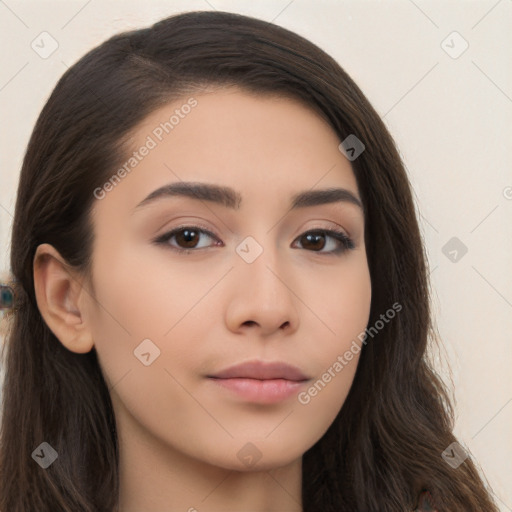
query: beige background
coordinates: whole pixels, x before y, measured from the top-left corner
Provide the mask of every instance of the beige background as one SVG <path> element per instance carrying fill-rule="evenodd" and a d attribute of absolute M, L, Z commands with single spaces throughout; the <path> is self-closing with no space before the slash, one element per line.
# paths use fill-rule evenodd
<path fill-rule="evenodd" d="M 412 180 L 430 263 L 438 328 L 446 347 L 445 358 L 452 368 L 457 404 L 456 432 L 466 448 L 474 453 L 491 484 L 502 511 L 512 511 L 512 346 L 511 342 L 512 321 L 512 231 L 512 145 L 510 139 L 512 120 L 512 0 L 464 1 L 389 0 L 385 1 L 308 1 L 304 0 L 258 1 L 158 1 L 130 2 L 93 0 L 44 2 L 7 0 L 0 3 L 0 29 L 2 48 L 0 75 L 0 104 L 3 128 L 0 151 L 0 275 L 9 270 L 9 237 L 19 171 L 26 144 L 39 112 L 61 74 L 88 50 L 114 33 L 150 24 L 165 16 L 188 10 L 225 10 L 246 14 L 279 24 L 304 35 L 332 55 L 355 80 L 384 119 L 398 143 Z M 30 47 L 33 40 L 41 46 L 41 33 L 47 31 L 59 46 L 54 53 L 44 59 Z M 444 246 L 454 236 L 456 246 Z M 468 249 L 461 258 L 461 243 Z M 50 38 L 44 48 L 51 49 Z"/>

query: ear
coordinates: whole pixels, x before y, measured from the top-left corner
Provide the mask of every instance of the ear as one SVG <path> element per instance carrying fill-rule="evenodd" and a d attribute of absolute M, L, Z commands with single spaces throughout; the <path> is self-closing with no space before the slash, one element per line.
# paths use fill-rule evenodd
<path fill-rule="evenodd" d="M 54 247 L 45 243 L 37 247 L 33 262 L 34 284 L 37 304 L 43 318 L 50 329 L 63 345 L 71 351 L 78 353 L 88 353 L 94 345 L 92 338 L 90 327 L 87 323 L 86 306 L 89 295 L 82 284 L 83 279 L 78 276 L 65 261 Z"/>

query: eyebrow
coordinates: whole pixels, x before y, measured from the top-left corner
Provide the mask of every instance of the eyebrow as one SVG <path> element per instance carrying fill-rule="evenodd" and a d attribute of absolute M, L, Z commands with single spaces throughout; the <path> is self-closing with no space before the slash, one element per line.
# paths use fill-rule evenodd
<path fill-rule="evenodd" d="M 194 199 L 212 202 L 234 210 L 238 210 L 242 202 L 242 198 L 241 194 L 230 187 L 198 182 L 185 182 L 181 181 L 163 186 L 152 192 L 133 209 L 135 211 L 159 199 L 178 196 L 187 197 Z M 339 202 L 352 204 L 357 206 L 363 211 L 363 206 L 360 200 L 349 190 L 342 188 L 328 188 L 326 189 L 305 191 L 294 195 L 291 199 L 290 209 L 296 209 Z"/>

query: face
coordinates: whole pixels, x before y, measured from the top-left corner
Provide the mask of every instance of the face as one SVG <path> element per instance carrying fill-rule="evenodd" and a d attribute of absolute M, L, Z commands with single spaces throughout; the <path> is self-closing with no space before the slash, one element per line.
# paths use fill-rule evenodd
<path fill-rule="evenodd" d="M 338 148 L 341 141 L 321 116 L 294 100 L 250 95 L 234 88 L 194 95 L 156 110 L 134 132 L 125 171 L 96 193 L 93 217 L 95 236 L 92 277 L 95 293 L 86 310 L 100 364 L 109 387 L 121 438 L 137 437 L 165 452 L 177 454 L 228 469 L 245 470 L 277 467 L 301 457 L 326 431 L 342 407 L 353 379 L 360 353 L 352 348 L 359 334 L 365 330 L 370 312 L 371 286 L 364 242 L 364 218 L 356 182 L 350 163 Z M 249 361 L 254 366 L 215 379 L 224 370 Z M 184 186 L 184 181 L 222 189 L 211 191 Z M 154 191 L 170 185 L 181 185 L 181 191 L 168 189 L 145 201 Z M 345 189 L 339 194 L 317 195 L 323 189 Z M 288 373 L 284 365 L 293 366 L 301 375 Z M 343 357 L 348 350 L 353 354 L 350 361 Z M 260 363 L 279 363 L 266 368 Z M 303 201 L 293 200 L 304 192 Z"/>

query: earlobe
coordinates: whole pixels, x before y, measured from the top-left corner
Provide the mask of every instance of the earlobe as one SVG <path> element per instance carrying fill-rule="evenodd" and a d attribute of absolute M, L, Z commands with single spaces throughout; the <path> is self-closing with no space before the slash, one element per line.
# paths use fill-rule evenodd
<path fill-rule="evenodd" d="M 87 317 L 85 308 L 87 292 L 83 287 L 77 275 L 65 261 L 54 247 L 45 243 L 37 247 L 33 262 L 34 285 L 37 304 L 43 319 L 50 329 L 63 345 L 71 351 L 78 353 L 88 353 L 93 347 L 93 343 L 90 326 L 87 322 Z"/>

